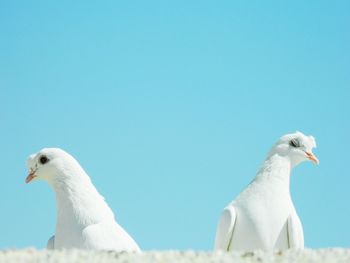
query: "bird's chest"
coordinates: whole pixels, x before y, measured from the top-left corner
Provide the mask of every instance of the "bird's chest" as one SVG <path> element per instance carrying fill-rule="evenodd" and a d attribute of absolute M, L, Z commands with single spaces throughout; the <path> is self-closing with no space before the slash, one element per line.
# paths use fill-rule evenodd
<path fill-rule="evenodd" d="M 248 239 L 252 239 L 249 243 L 255 244 L 259 247 L 263 247 L 267 249 L 273 248 L 291 212 L 292 204 L 289 193 L 288 192 L 276 190 L 270 188 L 269 191 L 262 190 L 260 191 L 255 191 L 254 194 L 250 194 L 237 202 L 237 224 L 234 232 L 242 232 L 241 235 L 249 236 Z"/>
<path fill-rule="evenodd" d="M 89 225 L 93 222 L 86 212 L 90 212 L 82 205 L 78 205 L 74 206 L 69 202 L 61 202 L 58 207 L 57 220 L 55 238 L 55 248 L 84 248 L 84 243 L 83 230 Z"/>
<path fill-rule="evenodd" d="M 247 220 L 252 222 L 256 229 L 260 231 L 264 231 L 273 232 L 273 230 L 282 228 L 287 219 L 290 214 L 292 205 L 290 198 L 288 196 L 278 195 L 274 195 L 273 193 L 269 193 L 263 198 L 256 198 L 247 203 L 240 209 L 242 214 L 244 214 Z"/>
<path fill-rule="evenodd" d="M 62 218 L 59 217 L 57 221 L 55 237 L 55 248 L 83 248 L 82 246 L 83 242 L 82 237 L 82 232 L 84 228 L 79 224 L 77 222 L 73 217 L 69 217 L 65 216 L 67 217 Z"/>
<path fill-rule="evenodd" d="M 237 204 L 243 208 L 249 217 L 255 220 L 263 221 L 267 224 L 275 225 L 282 222 L 278 221 L 284 221 L 289 214 L 292 206 L 292 201 L 290 196 L 289 187 L 288 181 L 277 179 L 271 178 L 267 180 L 262 180 L 254 184 L 243 193 L 241 199 L 240 197 Z"/>

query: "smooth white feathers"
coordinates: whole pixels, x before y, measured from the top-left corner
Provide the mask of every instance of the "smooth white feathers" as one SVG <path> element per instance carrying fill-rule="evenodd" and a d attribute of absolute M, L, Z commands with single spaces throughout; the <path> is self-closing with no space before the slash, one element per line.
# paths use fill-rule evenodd
<path fill-rule="evenodd" d="M 290 194 L 290 174 L 293 167 L 306 160 L 310 160 L 317 164 L 319 161 L 311 151 L 317 145 L 313 136 L 306 136 L 300 132 L 292 134 L 288 134 L 280 138 L 270 151 L 267 157 L 255 178 L 241 194 L 224 209 L 219 222 L 215 240 L 215 249 L 226 250 L 247 250 L 262 249 L 267 250 L 293 248 L 304 248 L 304 239 L 302 226 L 293 204 Z"/>
<path fill-rule="evenodd" d="M 48 182 L 55 192 L 57 204 L 57 216 L 56 233 L 48 242 L 48 248 L 71 248 L 94 249 L 103 249 L 121 251 L 139 251 L 139 248 L 135 241 L 129 236 L 123 228 L 116 223 L 113 213 L 103 198 L 98 192 L 92 183 L 89 177 L 78 163 L 72 156 L 60 149 L 54 148 L 45 148 L 39 152 L 30 156 L 27 161 L 30 172 L 26 180 L 27 183 L 36 179 L 42 179 Z"/>

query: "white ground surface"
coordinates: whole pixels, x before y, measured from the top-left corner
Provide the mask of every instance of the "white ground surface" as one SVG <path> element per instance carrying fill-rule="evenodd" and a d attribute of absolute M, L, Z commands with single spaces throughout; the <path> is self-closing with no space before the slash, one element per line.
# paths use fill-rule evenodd
<path fill-rule="evenodd" d="M 225 263 L 256 263 L 292 262 L 313 263 L 320 263 L 324 262 L 335 263 L 350 263 L 350 249 L 337 249 L 325 249 L 313 250 L 309 249 L 296 251 L 291 250 L 283 251 L 278 251 L 274 253 L 268 253 L 260 251 L 250 252 L 234 252 L 230 253 L 216 252 L 201 252 L 189 251 L 181 252 L 179 251 L 145 252 L 137 254 L 129 253 L 119 253 L 104 251 L 63 250 L 57 250 L 53 251 L 32 249 L 16 250 L 4 250 L 0 251 L 0 262 L 31 262 L 35 263 L 46 262 L 50 263 L 83 262 L 97 262 L 101 263 L 108 262 L 114 262 L 127 263 L 131 262 L 142 263 L 163 263 L 168 262 L 185 263 L 214 263 L 218 262 Z"/>

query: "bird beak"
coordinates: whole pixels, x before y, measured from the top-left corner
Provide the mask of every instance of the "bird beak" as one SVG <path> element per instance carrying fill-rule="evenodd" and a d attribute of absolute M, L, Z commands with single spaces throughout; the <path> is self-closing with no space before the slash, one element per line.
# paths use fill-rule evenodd
<path fill-rule="evenodd" d="M 31 170 L 28 176 L 26 177 L 25 182 L 25 183 L 29 183 L 30 182 L 36 177 L 35 172 L 35 171 L 31 169 Z"/>
<path fill-rule="evenodd" d="M 315 163 L 315 164 L 319 164 L 319 160 L 318 159 L 312 152 L 305 152 L 308 159 Z"/>

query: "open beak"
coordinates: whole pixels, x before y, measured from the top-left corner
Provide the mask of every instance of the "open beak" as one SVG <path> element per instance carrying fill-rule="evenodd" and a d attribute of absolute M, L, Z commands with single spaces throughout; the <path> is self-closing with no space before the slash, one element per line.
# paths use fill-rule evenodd
<path fill-rule="evenodd" d="M 311 152 L 305 152 L 307 156 L 307 158 L 316 164 L 319 164 L 319 161 L 315 155 Z"/>
<path fill-rule="evenodd" d="M 25 183 L 29 183 L 30 182 L 36 177 L 35 172 L 36 171 L 32 170 L 31 171 L 27 177 L 26 176 Z"/>

